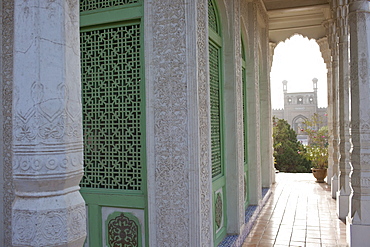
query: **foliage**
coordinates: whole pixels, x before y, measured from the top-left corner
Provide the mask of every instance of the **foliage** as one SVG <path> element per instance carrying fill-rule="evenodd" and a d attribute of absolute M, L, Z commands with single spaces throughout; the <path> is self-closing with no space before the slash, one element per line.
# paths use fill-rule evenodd
<path fill-rule="evenodd" d="M 321 169 L 328 168 L 328 149 L 317 146 L 307 146 L 305 155 L 306 159 L 310 160 L 312 165 L 312 168 Z"/>
<path fill-rule="evenodd" d="M 286 120 L 282 119 L 278 119 L 274 117 L 273 120 L 273 137 L 274 141 L 273 145 L 274 149 L 274 157 L 276 161 L 275 167 L 280 171 L 287 172 L 309 172 L 311 163 L 306 158 L 303 154 L 305 153 L 305 148 L 297 139 L 297 134 L 291 127 Z"/>
<path fill-rule="evenodd" d="M 321 116 L 315 113 L 312 117 L 304 122 L 306 126 L 305 132 L 309 135 L 309 141 L 306 147 L 306 151 L 305 155 L 306 159 L 310 160 L 313 168 L 321 169 L 328 168 L 328 127 L 326 126 L 319 128 L 323 122 Z"/>

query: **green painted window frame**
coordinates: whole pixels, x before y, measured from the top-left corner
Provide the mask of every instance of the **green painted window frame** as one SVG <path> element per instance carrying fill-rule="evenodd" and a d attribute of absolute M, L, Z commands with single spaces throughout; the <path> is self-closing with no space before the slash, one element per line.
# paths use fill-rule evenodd
<path fill-rule="evenodd" d="M 224 87 L 224 78 L 223 72 L 224 68 L 223 49 L 223 43 L 221 25 L 219 13 L 217 5 L 214 0 L 209 0 L 209 6 L 213 6 L 217 24 L 212 26 L 216 26 L 219 30 L 214 30 L 209 26 L 208 30 L 209 40 L 209 44 L 217 47 L 219 52 L 218 56 L 219 60 L 219 75 L 218 73 L 219 81 L 219 104 L 220 138 L 221 169 L 221 173 L 215 176 L 212 175 L 212 182 L 213 194 L 212 192 L 213 218 L 214 241 L 215 247 L 226 237 L 227 233 L 227 211 L 226 188 L 225 164 L 224 137 L 224 95 L 223 91 Z M 215 221 L 216 217 L 215 212 L 216 192 L 222 190 L 223 212 L 223 223 L 222 228 L 216 229 L 216 225 Z"/>
<path fill-rule="evenodd" d="M 146 146 L 146 100 L 145 75 L 144 36 L 144 17 L 143 0 L 138 0 L 137 3 L 88 11 L 80 12 L 80 30 L 85 31 L 103 29 L 110 27 L 116 27 L 123 24 L 128 25 L 136 23 L 140 24 L 140 45 L 141 49 L 140 53 L 141 71 L 140 69 L 141 87 L 140 93 L 142 102 L 141 107 L 141 112 L 142 116 L 140 120 L 141 132 L 141 142 L 142 146 L 141 150 L 142 170 L 142 189 L 138 191 L 91 188 L 86 188 L 82 187 L 80 191 L 88 206 L 88 213 L 89 225 L 94 226 L 89 228 L 90 247 L 97 247 L 102 245 L 102 227 L 106 226 L 102 220 L 102 207 L 114 207 L 144 210 L 145 218 L 145 242 L 139 246 L 149 246 L 149 241 L 148 234 L 149 230 L 148 225 L 148 212 L 147 189 L 147 169 Z M 90 221 L 94 218 L 94 222 Z"/>
<path fill-rule="evenodd" d="M 248 94 L 247 93 L 247 80 L 246 61 L 245 44 L 242 33 L 241 35 L 242 39 L 241 40 L 241 55 L 242 65 L 241 63 L 242 71 L 242 79 L 243 101 L 243 123 L 244 145 L 244 173 L 245 185 L 244 194 L 245 198 L 244 203 L 245 208 L 247 208 L 249 204 L 249 174 L 248 153 L 248 111 L 247 104 L 248 106 L 247 98 Z"/>

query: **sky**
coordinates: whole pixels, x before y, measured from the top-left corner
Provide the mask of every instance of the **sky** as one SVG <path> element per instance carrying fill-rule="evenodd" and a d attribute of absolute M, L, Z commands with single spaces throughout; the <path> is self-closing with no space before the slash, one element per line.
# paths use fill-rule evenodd
<path fill-rule="evenodd" d="M 272 109 L 279 109 L 283 108 L 283 86 L 282 81 L 284 80 L 288 81 L 287 88 L 288 93 L 299 92 L 313 92 L 313 87 L 312 78 L 318 78 L 318 107 L 327 107 L 327 70 L 318 45 L 315 40 L 306 38 L 300 35 L 295 35 L 284 42 L 280 42 L 276 47 L 274 53 L 270 77 L 271 85 L 271 91 Z"/>

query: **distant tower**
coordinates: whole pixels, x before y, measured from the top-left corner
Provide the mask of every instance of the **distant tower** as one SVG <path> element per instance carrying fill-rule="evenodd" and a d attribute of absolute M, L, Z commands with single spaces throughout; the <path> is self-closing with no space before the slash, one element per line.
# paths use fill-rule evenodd
<path fill-rule="evenodd" d="M 287 83 L 289 83 L 285 80 L 282 81 L 283 86 L 284 98 L 284 108 L 285 110 L 286 109 L 287 99 L 286 94 L 287 96 Z M 285 111 L 284 109 L 283 116 L 283 118 L 287 117 L 285 115 Z"/>
<path fill-rule="evenodd" d="M 315 102 L 313 103 L 317 104 L 317 91 L 318 89 L 317 84 L 318 80 L 317 78 L 313 78 L 312 81 L 313 83 L 314 97 Z"/>
<path fill-rule="evenodd" d="M 283 83 L 283 89 L 284 93 L 287 93 L 287 83 L 289 83 L 285 80 L 281 82 Z"/>

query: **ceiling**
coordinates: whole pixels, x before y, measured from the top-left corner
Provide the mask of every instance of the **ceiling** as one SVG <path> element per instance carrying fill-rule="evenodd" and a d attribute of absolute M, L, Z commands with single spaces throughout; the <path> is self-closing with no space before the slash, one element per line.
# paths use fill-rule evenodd
<path fill-rule="evenodd" d="M 319 39 L 327 35 L 322 23 L 330 17 L 330 9 L 328 0 L 263 0 L 264 3 L 269 16 L 269 34 L 270 42 L 279 43 L 280 41 L 284 41 L 295 34 L 300 34 L 311 39 Z"/>

